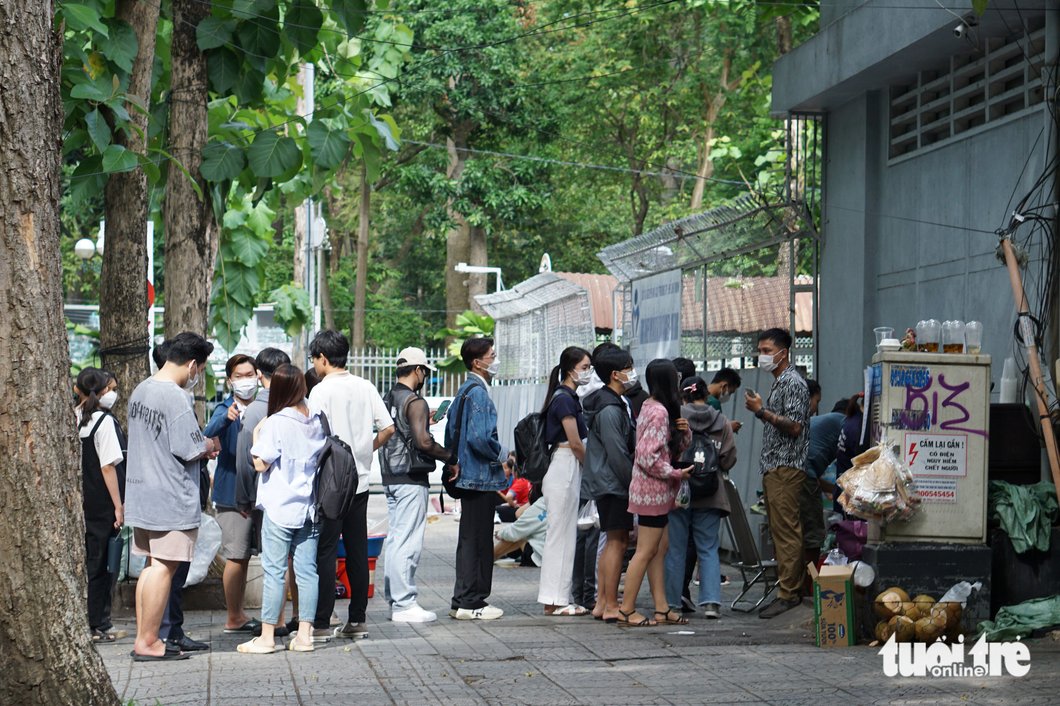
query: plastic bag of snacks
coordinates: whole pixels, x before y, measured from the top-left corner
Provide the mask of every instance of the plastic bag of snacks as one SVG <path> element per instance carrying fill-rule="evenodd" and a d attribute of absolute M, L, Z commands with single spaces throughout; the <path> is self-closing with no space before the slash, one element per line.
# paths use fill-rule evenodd
<path fill-rule="evenodd" d="M 908 520 L 913 517 L 921 501 L 913 477 L 908 468 L 884 442 L 852 460 L 856 464 L 836 481 L 843 489 L 839 501 L 845 512 L 851 515 L 885 524 L 895 519 Z"/>
<path fill-rule="evenodd" d="M 689 480 L 682 480 L 680 487 L 675 499 L 675 504 L 677 508 L 687 508 L 691 500 L 691 494 Z"/>

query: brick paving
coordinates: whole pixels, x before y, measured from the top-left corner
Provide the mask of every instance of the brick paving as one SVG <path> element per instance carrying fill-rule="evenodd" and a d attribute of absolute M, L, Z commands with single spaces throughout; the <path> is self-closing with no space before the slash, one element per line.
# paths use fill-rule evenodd
<path fill-rule="evenodd" d="M 275 704 L 323 705 L 428 704 L 506 705 L 603 704 L 1006 704 L 1057 703 L 1060 686 L 1060 645 L 1048 640 L 1031 642 L 1031 672 L 1025 677 L 908 678 L 884 676 L 878 649 L 865 646 L 825 650 L 815 647 L 808 624 L 813 612 L 806 605 L 770 622 L 728 611 L 716 622 L 693 615 L 690 626 L 623 629 L 584 617 L 545 617 L 536 601 L 539 569 L 495 567 L 492 603 L 505 611 L 505 617 L 491 622 L 453 620 L 446 616 L 453 583 L 457 524 L 450 515 L 427 525 L 424 555 L 417 573 L 421 605 L 440 614 L 437 623 L 408 626 L 389 623 L 382 594 L 382 563 L 377 571 L 375 596 L 368 604 L 369 638 L 356 641 L 334 640 L 309 653 L 241 654 L 234 650 L 243 637 L 223 634 L 224 612 L 188 612 L 184 629 L 195 638 L 211 642 L 212 650 L 179 662 L 160 664 L 131 662 L 132 638 L 98 647 L 120 696 L 144 706 Z M 385 515 L 382 496 L 372 496 L 369 515 Z M 723 588 L 731 603 L 737 592 L 735 584 Z M 345 618 L 346 600 L 336 603 L 340 617 Z M 648 596 L 646 585 L 641 594 L 642 605 Z"/>

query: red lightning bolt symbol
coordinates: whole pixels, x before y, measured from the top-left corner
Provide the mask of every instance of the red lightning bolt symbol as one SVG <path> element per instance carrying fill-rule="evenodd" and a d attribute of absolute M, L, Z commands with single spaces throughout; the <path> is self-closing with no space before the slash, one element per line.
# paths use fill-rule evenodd
<path fill-rule="evenodd" d="M 909 453 L 911 454 L 910 462 L 908 463 L 913 464 L 915 461 L 915 459 L 918 454 L 918 451 L 916 451 L 916 445 L 914 442 L 910 447 Z"/>

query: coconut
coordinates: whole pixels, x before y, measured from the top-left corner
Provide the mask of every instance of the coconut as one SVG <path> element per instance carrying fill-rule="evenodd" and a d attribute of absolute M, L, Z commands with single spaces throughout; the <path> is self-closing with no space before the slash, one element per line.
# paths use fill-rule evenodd
<path fill-rule="evenodd" d="M 874 633 L 876 638 L 881 642 L 885 642 L 889 639 L 891 632 L 889 624 L 887 620 L 882 620 L 877 623 Z"/>
<path fill-rule="evenodd" d="M 915 623 L 915 631 L 917 641 L 928 643 L 934 642 L 944 635 L 945 631 L 945 620 L 940 616 L 922 618 Z"/>
<path fill-rule="evenodd" d="M 947 631 L 959 626 L 963 611 L 961 605 L 956 602 L 948 602 L 946 603 L 937 603 L 932 610 L 932 615 L 944 615 L 946 619 L 946 625 Z"/>
<path fill-rule="evenodd" d="M 936 602 L 930 595 L 919 595 L 912 599 L 914 604 L 915 604 L 920 612 L 922 617 L 929 617 Z"/>
<path fill-rule="evenodd" d="M 906 616 L 915 622 L 923 617 L 920 610 L 919 610 L 914 602 L 910 601 L 903 601 L 898 611 L 898 614 Z"/>
<path fill-rule="evenodd" d="M 912 642 L 916 634 L 915 625 L 914 621 L 903 615 L 897 615 L 889 620 L 889 626 L 895 637 L 896 642 Z"/>
<path fill-rule="evenodd" d="M 896 593 L 893 590 L 889 589 L 879 595 L 875 602 L 875 607 L 879 616 L 885 619 L 889 619 L 898 613 L 901 607 L 902 601 L 900 594 Z"/>
<path fill-rule="evenodd" d="M 899 599 L 903 602 L 907 602 L 910 601 L 910 597 L 903 589 L 896 587 L 891 587 L 886 591 L 897 593 L 901 598 Z"/>

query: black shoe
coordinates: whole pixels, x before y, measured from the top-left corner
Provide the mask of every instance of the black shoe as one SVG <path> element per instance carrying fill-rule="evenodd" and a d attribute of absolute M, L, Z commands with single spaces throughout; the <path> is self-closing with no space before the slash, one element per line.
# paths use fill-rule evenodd
<path fill-rule="evenodd" d="M 274 637 L 287 637 L 291 632 L 286 625 L 274 626 Z M 254 631 L 253 635 L 256 637 L 261 636 L 262 632 L 262 626 L 259 624 Z M 297 632 L 297 628 L 296 630 L 293 632 Z"/>
<path fill-rule="evenodd" d="M 173 649 L 185 652 L 204 651 L 210 649 L 210 645 L 205 643 L 194 640 L 186 636 L 180 638 L 167 640 L 167 649 Z"/>
<path fill-rule="evenodd" d="M 798 600 L 790 601 L 778 598 L 760 612 L 759 617 L 763 619 L 771 619 L 787 611 L 800 605 L 801 601 Z"/>
<path fill-rule="evenodd" d="M 287 622 L 285 626 L 289 634 L 297 633 L 299 628 L 299 621 L 297 618 L 293 618 Z"/>

